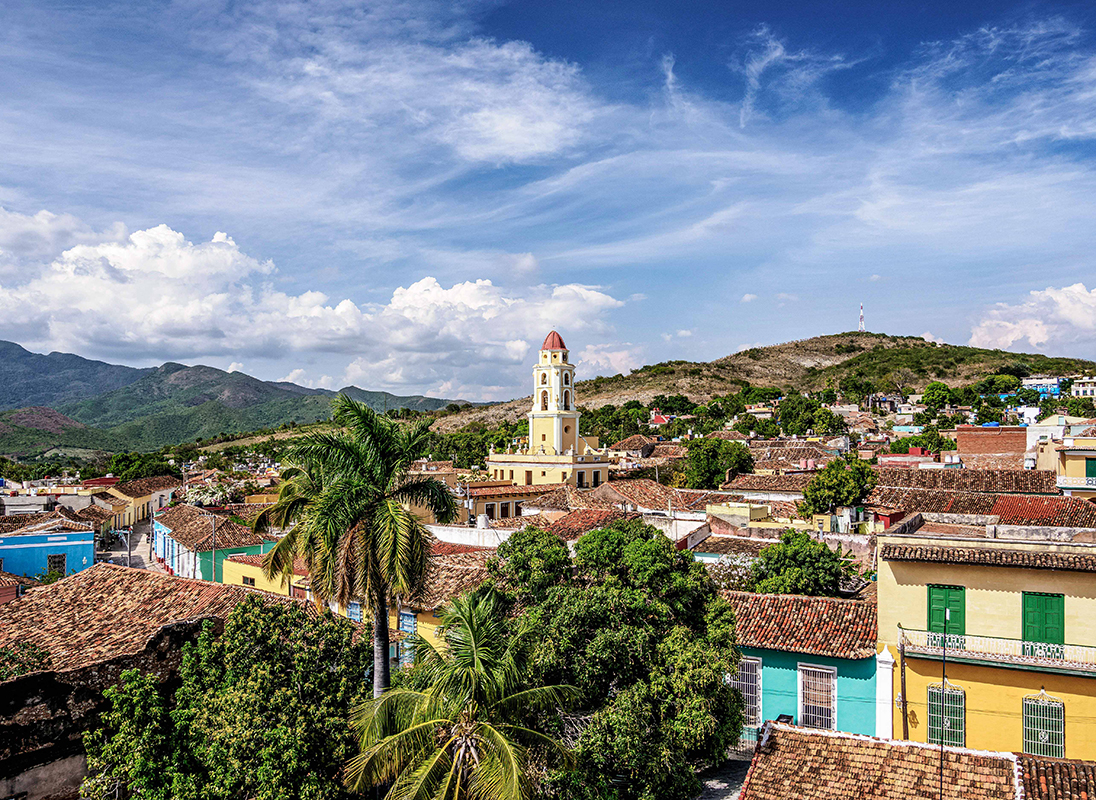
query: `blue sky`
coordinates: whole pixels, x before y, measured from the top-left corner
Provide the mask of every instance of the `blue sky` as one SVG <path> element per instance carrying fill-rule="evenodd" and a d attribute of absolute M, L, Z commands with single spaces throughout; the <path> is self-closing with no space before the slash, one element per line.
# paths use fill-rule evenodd
<path fill-rule="evenodd" d="M 1096 12 L 1087 4 L 724 3 L 278 2 L 9 2 L 0 12 L 0 338 L 124 363 L 197 362 L 335 388 L 345 384 L 486 400 L 523 394 L 533 351 L 551 326 L 565 334 L 584 376 L 612 374 L 670 358 L 712 359 L 745 347 L 852 329 L 863 301 L 870 330 L 1096 358 L 1096 286 L 1090 269 L 1096 236 Z"/>

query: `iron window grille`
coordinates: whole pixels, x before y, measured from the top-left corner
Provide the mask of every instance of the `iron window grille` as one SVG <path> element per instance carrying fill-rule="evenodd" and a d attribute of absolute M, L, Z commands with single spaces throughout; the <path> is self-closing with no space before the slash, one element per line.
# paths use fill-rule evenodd
<path fill-rule="evenodd" d="M 47 571 L 64 575 L 66 571 L 66 554 L 53 554 L 47 555 Z"/>
<path fill-rule="evenodd" d="M 762 664 L 761 659 L 742 657 L 738 671 L 731 681 L 731 685 L 739 691 L 743 698 L 743 704 L 744 726 L 756 728 L 761 726 L 762 702 L 761 668 Z"/>
<path fill-rule="evenodd" d="M 1023 698 L 1023 741 L 1024 753 L 1039 756 L 1065 758 L 1064 735 L 1064 702 L 1047 695 L 1044 690 L 1037 695 Z"/>
<path fill-rule="evenodd" d="M 360 623 L 362 620 L 362 611 L 360 602 L 356 601 L 351 601 L 347 607 L 347 616 L 351 621 Z"/>
<path fill-rule="evenodd" d="M 937 684 L 928 686 L 928 740 L 930 744 L 965 747 L 965 691 L 947 682 L 943 685 Z"/>
<path fill-rule="evenodd" d="M 805 665 L 800 665 L 798 670 L 799 674 L 799 724 L 804 727 L 833 730 L 836 726 L 836 670 L 831 668 Z"/>

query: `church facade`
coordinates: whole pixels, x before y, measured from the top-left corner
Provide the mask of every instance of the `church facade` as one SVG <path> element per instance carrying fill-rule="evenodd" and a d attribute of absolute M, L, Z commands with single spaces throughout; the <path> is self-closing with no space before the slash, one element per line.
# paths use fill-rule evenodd
<path fill-rule="evenodd" d="M 600 451 L 597 437 L 582 436 L 579 429 L 580 415 L 575 394 L 575 367 L 569 361 L 569 352 L 560 334 L 552 330 L 545 339 L 533 370 L 533 400 L 529 415 L 529 435 L 527 441 L 503 452 L 491 451 L 486 465 L 490 480 L 505 481 L 518 486 L 557 485 L 567 483 L 583 488 L 595 487 L 608 480 L 609 463 L 607 456 Z"/>

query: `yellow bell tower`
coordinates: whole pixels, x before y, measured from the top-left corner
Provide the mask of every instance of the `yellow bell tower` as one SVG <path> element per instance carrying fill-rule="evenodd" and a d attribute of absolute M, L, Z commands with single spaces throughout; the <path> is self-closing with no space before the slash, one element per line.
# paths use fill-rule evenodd
<path fill-rule="evenodd" d="M 579 418 L 574 390 L 574 367 L 568 360 L 568 351 L 562 337 L 553 330 L 546 338 L 540 351 L 538 362 L 533 371 L 534 387 L 532 408 L 529 414 L 529 451 L 534 454 L 555 455 L 573 455 L 579 452 L 579 438 L 578 434 Z"/>

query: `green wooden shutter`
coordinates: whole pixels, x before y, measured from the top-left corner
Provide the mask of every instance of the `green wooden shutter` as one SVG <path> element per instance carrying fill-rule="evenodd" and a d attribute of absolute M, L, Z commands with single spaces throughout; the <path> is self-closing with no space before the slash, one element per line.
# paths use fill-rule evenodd
<path fill-rule="evenodd" d="M 928 585 L 928 631 L 936 633 L 945 633 L 959 635 L 965 635 L 965 589 L 961 587 L 933 585 Z M 950 611 L 950 620 L 946 616 L 945 611 Z"/>
<path fill-rule="evenodd" d="M 1091 478 L 1096 478 L 1096 458 L 1085 458 L 1086 470 L 1086 477 Z"/>
<path fill-rule="evenodd" d="M 1059 594 L 1030 593 L 1026 591 L 1023 595 L 1023 637 L 1024 641 L 1057 644 L 1064 644 L 1064 596 Z"/>

